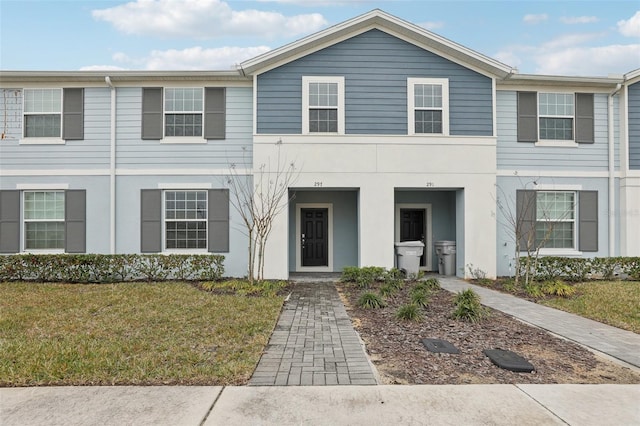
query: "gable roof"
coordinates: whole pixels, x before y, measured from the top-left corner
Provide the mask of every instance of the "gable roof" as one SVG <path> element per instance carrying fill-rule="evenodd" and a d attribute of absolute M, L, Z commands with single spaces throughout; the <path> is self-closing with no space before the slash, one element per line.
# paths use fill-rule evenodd
<path fill-rule="evenodd" d="M 243 62 L 239 66 L 240 71 L 247 75 L 259 74 L 365 32 L 373 29 L 377 29 L 402 39 L 417 46 L 486 75 L 499 78 L 504 78 L 514 73 L 515 69 L 509 66 L 456 43 L 416 25 L 391 15 L 378 9 L 369 12 L 263 54 Z"/>

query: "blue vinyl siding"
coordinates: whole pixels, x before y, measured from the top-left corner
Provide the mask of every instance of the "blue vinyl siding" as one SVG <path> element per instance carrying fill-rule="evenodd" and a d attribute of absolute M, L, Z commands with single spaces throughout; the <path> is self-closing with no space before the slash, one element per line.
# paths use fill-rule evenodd
<path fill-rule="evenodd" d="M 0 190 L 15 190 L 18 185 L 30 184 L 37 188 L 37 185 L 50 185 L 54 184 L 67 185 L 70 190 L 78 189 L 86 191 L 86 253 L 93 253 L 108 254 L 110 249 L 109 222 L 109 178 L 105 176 L 74 176 L 57 175 L 53 176 L 0 176 Z M 20 239 L 24 239 L 22 222 Z"/>
<path fill-rule="evenodd" d="M 117 155 L 117 167 L 122 168 L 168 168 L 172 169 L 193 168 L 222 168 L 227 169 L 230 163 L 234 163 L 241 167 L 250 167 L 252 163 L 252 88 L 226 88 L 226 138 L 222 140 L 212 140 L 199 144 L 164 144 L 157 140 L 141 140 L 141 112 L 142 92 L 141 88 L 118 88 L 117 99 L 117 138 L 118 142 Z"/>
<path fill-rule="evenodd" d="M 534 180 L 541 185 L 555 185 L 559 187 L 566 185 L 570 187 L 579 185 L 583 191 L 598 191 L 598 251 L 592 252 L 583 252 L 582 257 L 587 258 L 612 256 L 619 255 L 615 249 L 609 252 L 608 243 L 608 178 L 543 177 L 497 177 L 496 183 L 499 190 L 497 195 L 501 201 L 509 210 L 504 213 L 498 208 L 496 213 L 497 229 L 496 239 L 497 245 L 497 276 L 513 276 L 514 272 L 515 242 L 513 228 L 507 224 L 511 221 L 510 214 L 515 214 L 516 210 L 515 203 L 517 190 L 532 189 Z M 615 240 L 619 242 L 619 225 L 617 223 Z M 619 201 L 619 192 L 615 192 L 615 196 Z M 619 187 L 619 179 L 614 186 Z"/>
<path fill-rule="evenodd" d="M 629 170 L 640 170 L 640 82 L 638 82 L 628 87 L 628 103 L 629 149 Z"/>
<path fill-rule="evenodd" d="M 42 144 L 36 145 L 20 144 L 23 123 L 22 110 L 23 97 L 21 89 L 0 89 L 0 94 L 6 102 L 0 106 L 0 116 L 4 116 L 5 108 L 7 120 L 2 130 L 6 135 L 0 143 L 0 168 L 7 169 L 103 169 L 109 167 L 110 125 L 110 93 L 108 88 L 85 88 L 84 93 L 84 122 L 85 128 L 83 140 L 69 140 L 63 145 L 48 145 Z"/>
<path fill-rule="evenodd" d="M 450 90 L 450 135 L 493 136 L 492 119 L 492 80 L 487 77 L 383 32 L 378 30 L 372 30 L 269 71 L 258 76 L 257 105 L 258 116 L 257 123 L 258 134 L 301 134 L 302 125 L 301 76 L 345 76 L 345 134 L 387 134 L 400 135 L 407 134 L 407 77 L 448 78 Z"/>
<path fill-rule="evenodd" d="M 517 91 L 497 91 L 497 129 L 498 133 L 497 152 L 497 169 L 539 170 L 608 171 L 608 94 L 594 94 L 594 113 L 595 117 L 594 126 L 595 144 L 581 144 L 577 147 L 545 147 L 517 141 Z M 619 156 L 618 103 L 614 101 L 615 157 L 616 168 L 619 168 Z"/>

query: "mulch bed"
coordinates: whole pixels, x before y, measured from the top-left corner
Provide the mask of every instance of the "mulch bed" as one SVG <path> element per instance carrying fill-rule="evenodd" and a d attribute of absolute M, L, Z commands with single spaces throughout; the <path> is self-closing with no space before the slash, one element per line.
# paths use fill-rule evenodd
<path fill-rule="evenodd" d="M 409 290 L 413 284 L 408 283 L 394 296 L 386 299 L 388 306 L 378 309 L 364 309 L 357 307 L 357 300 L 364 290 L 351 283 L 338 283 L 337 287 L 356 329 L 364 340 L 368 354 L 379 372 L 384 383 L 391 384 L 460 384 L 483 383 L 521 384 L 586 383 L 640 383 L 640 373 L 605 359 L 576 344 L 554 336 L 545 331 L 525 324 L 501 312 L 490 310 L 489 316 L 476 324 L 452 318 L 454 295 L 446 290 L 436 290 L 432 292 L 429 307 L 422 310 L 422 319 L 418 321 L 403 321 L 394 317 L 398 307 L 409 302 Z M 536 369 L 531 373 L 520 373 L 504 370 L 494 365 L 482 350 L 496 348 L 513 351 L 528 360 Z M 425 338 L 437 338 L 450 342 L 460 350 L 460 354 L 435 353 L 427 351 L 421 340 Z M 380 284 L 376 284 L 369 290 L 377 292 Z"/>

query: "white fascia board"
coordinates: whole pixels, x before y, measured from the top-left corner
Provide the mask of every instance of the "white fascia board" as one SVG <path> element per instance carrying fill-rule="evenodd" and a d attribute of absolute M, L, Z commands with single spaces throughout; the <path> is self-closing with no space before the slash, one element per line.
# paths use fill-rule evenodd
<path fill-rule="evenodd" d="M 524 88 L 539 87 L 579 88 L 600 89 L 603 91 L 609 91 L 617 85 L 623 82 L 623 78 L 613 77 L 586 77 L 564 76 L 534 75 L 532 74 L 514 74 L 506 79 L 497 81 L 497 90 L 511 90 Z"/>
<path fill-rule="evenodd" d="M 281 65 L 372 29 L 378 29 L 400 38 L 415 45 L 426 49 L 462 65 L 477 70 L 481 70 L 483 74 L 504 78 L 514 71 L 512 67 L 467 48 L 418 26 L 377 9 L 333 26 L 244 62 L 239 65 L 245 74 L 261 73 Z"/>

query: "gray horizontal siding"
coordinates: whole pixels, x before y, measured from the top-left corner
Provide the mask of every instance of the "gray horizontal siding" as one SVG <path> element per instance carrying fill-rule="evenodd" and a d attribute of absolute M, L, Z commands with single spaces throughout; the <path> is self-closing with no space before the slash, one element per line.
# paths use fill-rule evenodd
<path fill-rule="evenodd" d="M 631 85 L 628 89 L 628 107 L 629 111 L 628 116 L 629 130 L 629 168 L 632 170 L 640 170 L 640 82 Z"/>
<path fill-rule="evenodd" d="M 259 134 L 300 134 L 302 130 L 302 113 L 301 84 L 302 76 L 345 76 L 345 133 L 350 134 L 407 134 L 407 77 L 448 78 L 450 93 L 450 134 L 489 136 L 493 135 L 492 120 L 492 82 L 489 78 L 378 30 L 372 30 L 267 72 L 258 77 L 257 106 L 257 125 Z"/>
<path fill-rule="evenodd" d="M 118 123 L 117 134 L 118 145 L 117 150 L 117 167 L 122 168 L 228 168 L 229 163 L 252 165 L 252 88 L 226 88 L 226 138 L 222 140 L 211 140 L 203 144 L 164 144 L 157 140 L 141 140 L 141 112 L 142 92 L 141 88 L 118 88 L 117 123 Z"/>
<path fill-rule="evenodd" d="M 569 170 L 592 171 L 608 171 L 608 100 L 606 94 L 595 94 L 594 99 L 595 129 L 595 144 L 580 144 L 577 148 L 549 147 L 536 146 L 532 143 L 517 142 L 517 103 L 515 91 L 497 91 L 497 130 L 498 134 L 497 151 L 497 163 L 498 169 L 539 170 Z M 616 128 L 615 138 L 616 142 L 616 168 L 619 164 L 619 153 L 618 147 L 619 133 Z M 618 108 L 615 102 L 614 115 L 617 115 Z"/>
<path fill-rule="evenodd" d="M 54 169 L 101 169 L 109 166 L 110 124 L 110 93 L 108 88 L 86 88 L 84 95 L 84 115 L 85 131 L 83 140 L 69 140 L 63 145 L 37 145 L 19 144 L 22 134 L 22 91 L 14 89 L 0 89 L 4 103 L 0 103 L 0 116 L 4 116 L 6 110 L 7 121 L 2 130 L 5 134 L 5 138 L 0 142 L 0 168 L 11 169 L 27 169 L 31 168 Z"/>

